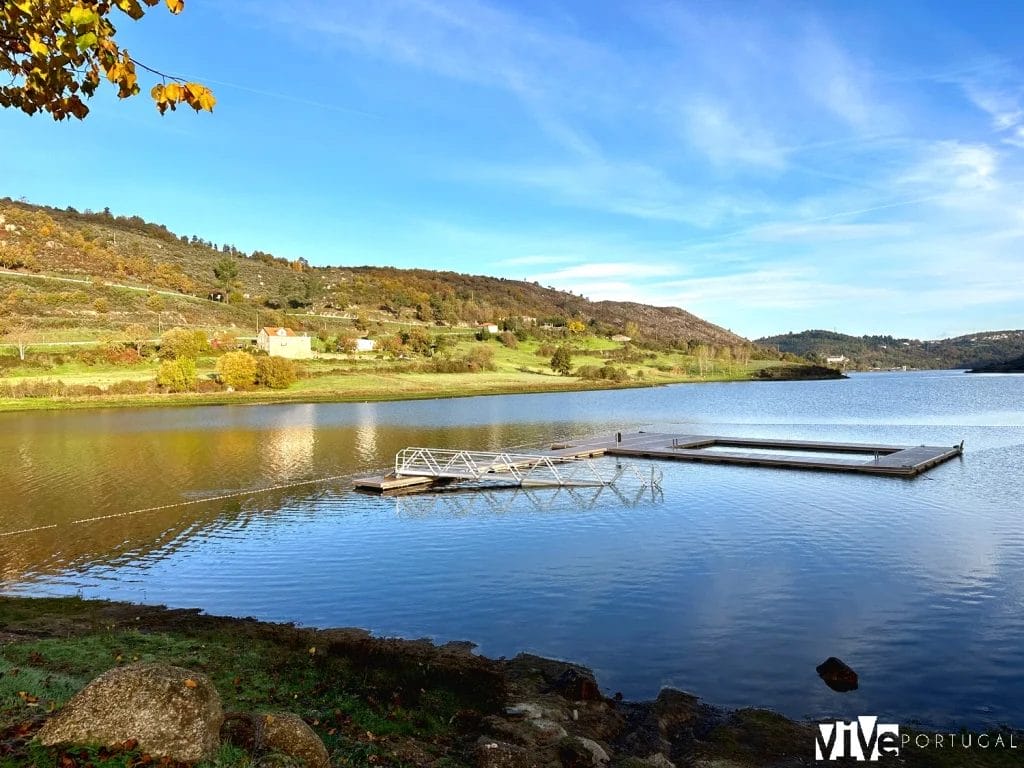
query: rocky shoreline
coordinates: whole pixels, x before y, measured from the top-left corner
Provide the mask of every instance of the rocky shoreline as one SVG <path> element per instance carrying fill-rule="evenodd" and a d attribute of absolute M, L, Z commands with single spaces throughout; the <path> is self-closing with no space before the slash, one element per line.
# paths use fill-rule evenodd
<path fill-rule="evenodd" d="M 180 673 L 187 688 L 210 686 L 224 703 L 223 720 L 213 723 L 223 741 L 222 752 L 200 765 L 237 766 L 302 763 L 293 756 L 272 755 L 254 734 L 287 721 L 325 746 L 301 753 L 326 756 L 320 766 L 375 765 L 496 768 L 625 766 L 631 768 L 730 768 L 814 765 L 816 726 L 761 709 L 724 710 L 681 691 L 663 689 L 655 701 L 631 702 L 603 695 L 591 671 L 574 664 L 523 654 L 511 659 L 491 659 L 473 654 L 471 643 L 446 644 L 379 638 L 360 630 L 319 630 L 202 614 L 196 611 L 96 601 L 0 597 L 0 768 L 46 763 L 63 768 L 149 765 L 155 759 L 135 737 L 98 748 L 74 744 L 42 747 L 38 736 L 46 721 L 68 716 L 67 700 L 95 677 L 152 665 L 165 678 Z M 1022 753 L 1008 750 L 920 750 L 910 746 L 892 764 L 909 766 L 1011 765 Z M 185 764 L 164 756 L 161 766 Z"/>

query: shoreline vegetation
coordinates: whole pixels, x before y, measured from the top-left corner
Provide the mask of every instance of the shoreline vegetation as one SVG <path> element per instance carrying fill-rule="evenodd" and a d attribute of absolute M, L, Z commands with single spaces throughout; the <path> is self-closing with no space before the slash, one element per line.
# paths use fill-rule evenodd
<path fill-rule="evenodd" d="M 747 346 L 722 347 L 700 344 L 652 348 L 580 332 L 569 336 L 563 331 L 509 331 L 493 334 L 462 329 L 436 330 L 413 326 L 384 328 L 377 335 L 378 350 L 367 353 L 352 352 L 353 336 L 324 334 L 300 340 L 313 345 L 313 357 L 304 359 L 271 358 L 255 349 L 249 340 L 231 334 L 181 328 L 169 329 L 158 339 L 113 339 L 88 345 L 46 343 L 0 354 L 0 411 L 50 410 L 244 404 L 357 402 L 612 389 L 709 382 L 843 378 L 839 371 L 788 358 L 782 359 Z"/>
<path fill-rule="evenodd" d="M 170 664 L 209 678 L 218 690 L 228 720 L 237 724 L 247 713 L 269 711 L 299 716 L 325 744 L 331 766 L 528 767 L 595 768 L 606 765 L 627 768 L 813 766 L 816 723 L 790 719 L 765 709 L 723 710 L 682 691 L 663 689 L 654 701 L 630 702 L 601 690 L 591 671 L 575 664 L 524 654 L 506 660 L 473 655 L 471 642 L 436 645 L 428 641 L 379 638 L 357 629 L 316 629 L 204 614 L 198 611 L 71 598 L 0 597 L 0 768 L 46 765 L 103 768 L 173 764 L 142 753 L 137 744 L 41 746 L 34 738 L 45 722 L 92 679 L 112 669 L 138 663 Z M 935 735 L 918 728 L 908 733 L 931 739 L 932 747 L 902 746 L 898 762 L 905 766 L 1016 766 L 1023 733 L 1008 729 L 990 732 L 989 743 L 1001 735 L 1004 748 L 935 747 Z M 276 761 L 222 729 L 223 742 L 215 760 L 202 765 L 223 768 L 296 764 Z"/>
<path fill-rule="evenodd" d="M 328 391 L 305 390 L 289 391 L 254 391 L 79 395 L 5 398 L 0 396 L 0 412 L 118 408 L 150 408 L 204 406 L 375 402 L 472 397 L 492 395 L 537 394 L 643 388 L 681 384 L 719 383 L 745 381 L 776 381 L 815 380 L 848 378 L 842 375 L 824 374 L 807 366 L 807 375 L 801 375 L 802 367 L 777 373 L 766 368 L 761 375 L 699 379 L 684 377 L 654 381 L 615 382 L 552 377 L 542 380 L 524 381 L 484 375 L 468 379 L 461 377 L 454 381 L 441 378 L 425 381 L 399 374 L 380 376 L 376 386 Z M 62 382 L 55 382 L 56 387 L 62 386 Z"/>

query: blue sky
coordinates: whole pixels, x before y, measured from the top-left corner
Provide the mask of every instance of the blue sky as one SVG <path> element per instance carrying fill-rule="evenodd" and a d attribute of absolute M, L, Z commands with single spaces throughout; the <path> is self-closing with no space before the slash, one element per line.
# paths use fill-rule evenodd
<path fill-rule="evenodd" d="M 108 92 L 92 101 L 92 114 L 81 124 L 0 111 L 0 194 L 48 204 L 137 214 L 187 234 L 320 264 L 416 266 L 533 280 L 587 296 L 680 306 L 748 337 L 811 328 L 935 338 L 982 330 L 1024 327 L 1024 61 L 1020 43 L 1024 6 L 1015 2 L 505 3 L 463 0 L 288 1 L 190 0 L 177 18 L 156 7 L 140 23 L 120 22 L 121 39 L 137 59 L 153 67 L 204 81 L 220 101 L 213 116 L 180 111 L 161 118 L 146 95 L 121 103 Z"/>

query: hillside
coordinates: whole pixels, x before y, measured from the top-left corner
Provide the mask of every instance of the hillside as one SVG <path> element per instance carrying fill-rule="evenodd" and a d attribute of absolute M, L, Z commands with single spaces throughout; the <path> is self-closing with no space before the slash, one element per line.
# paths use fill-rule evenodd
<path fill-rule="evenodd" d="M 1024 354 L 1011 360 L 984 365 L 973 368 L 968 372 L 975 373 L 1024 373 Z"/>
<path fill-rule="evenodd" d="M 816 359 L 844 356 L 849 359 L 845 367 L 859 369 L 886 369 L 905 366 L 910 368 L 943 369 L 974 368 L 1003 361 L 1024 354 L 1024 330 L 991 331 L 939 340 L 921 340 L 867 335 L 858 337 L 824 330 L 809 330 L 801 332 L 767 337 L 756 340 L 757 344 L 776 349 L 780 352 Z"/>
<path fill-rule="evenodd" d="M 230 244 L 212 244 L 196 236 L 179 235 L 140 218 L 49 208 L 0 199 L 0 310 L 0 332 L 28 325 L 39 338 L 62 340 L 93 338 L 139 324 L 157 332 L 161 326 L 187 325 L 255 331 L 257 322 L 320 329 L 333 320 L 357 323 L 392 322 L 438 326 L 474 325 L 483 322 L 564 325 L 575 318 L 595 334 L 627 333 L 639 340 L 666 345 L 707 344 L 731 346 L 749 344 L 744 339 L 678 308 L 609 301 L 592 302 L 583 297 L 526 282 L 429 270 L 357 266 L 313 267 L 304 259 L 289 261 L 263 252 L 243 253 Z M 224 303 L 207 298 L 216 291 L 224 294 Z"/>

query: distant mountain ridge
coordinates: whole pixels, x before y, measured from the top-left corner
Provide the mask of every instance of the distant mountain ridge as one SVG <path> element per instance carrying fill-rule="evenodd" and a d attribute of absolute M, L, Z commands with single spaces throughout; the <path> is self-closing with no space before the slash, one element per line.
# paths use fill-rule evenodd
<path fill-rule="evenodd" d="M 781 352 L 817 359 L 846 357 L 846 367 L 862 369 L 902 367 L 936 369 L 973 368 L 1006 361 L 1024 354 L 1024 330 L 1007 330 L 980 332 L 941 340 L 920 340 L 881 335 L 856 336 L 824 330 L 808 330 L 802 332 L 763 337 L 754 341 L 759 345 L 776 348 Z"/>
<path fill-rule="evenodd" d="M 286 260 L 261 251 L 243 253 L 230 244 L 215 245 L 196 236 L 180 236 L 141 218 L 46 207 L 6 199 L 0 200 L 0 267 L 22 274 L 81 279 L 81 284 L 9 279 L 0 280 L 0 306 L 17 321 L 52 328 L 101 323 L 104 328 L 132 323 L 156 323 L 156 310 L 146 306 L 145 290 L 169 292 L 166 321 L 196 324 L 252 326 L 257 311 L 263 323 L 281 322 L 285 311 L 291 324 L 301 323 L 300 314 L 445 325 L 472 325 L 509 318 L 542 324 L 582 320 L 598 333 L 629 333 L 639 338 L 673 343 L 686 342 L 730 346 L 751 344 L 746 339 L 677 307 L 655 307 L 632 302 L 590 301 L 585 297 L 524 281 L 428 270 L 365 266 L 314 267 L 305 259 Z M 103 284 L 135 285 L 136 295 Z M 226 302 L 206 300 L 220 292 Z"/>

